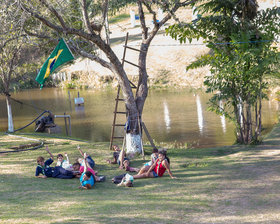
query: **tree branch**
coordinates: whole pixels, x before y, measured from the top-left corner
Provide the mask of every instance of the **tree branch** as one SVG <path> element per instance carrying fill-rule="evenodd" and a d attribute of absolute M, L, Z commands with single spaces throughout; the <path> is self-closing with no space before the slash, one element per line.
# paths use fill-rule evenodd
<path fill-rule="evenodd" d="M 158 26 L 156 15 L 156 12 L 152 10 L 151 5 L 148 5 L 150 4 L 144 1 L 143 2 L 143 3 L 148 10 L 153 16 L 153 22 L 155 26 Z"/>
<path fill-rule="evenodd" d="M 189 1 L 191 0 L 187 0 L 181 3 L 179 3 L 180 7 L 184 7 L 194 3 L 199 0 L 195 0 Z"/>
<path fill-rule="evenodd" d="M 142 0 L 140 0 L 136 3 L 138 3 L 138 11 L 141 25 L 142 33 L 142 37 L 146 40 L 148 36 L 148 29 L 145 22 L 145 17 L 142 5 Z"/>
<path fill-rule="evenodd" d="M 106 23 L 105 22 L 108 12 L 108 0 L 105 0 L 103 6 L 102 18 L 102 22 L 101 24 L 102 26 Z"/>
<path fill-rule="evenodd" d="M 5 48 L 8 43 L 14 40 L 16 40 L 21 37 L 25 37 L 27 36 L 23 34 L 18 36 L 5 40 L 2 46 L 0 46 L 0 51 Z"/>
<path fill-rule="evenodd" d="M 153 29 L 150 33 L 149 37 L 147 38 L 148 42 L 151 42 L 154 37 L 160 28 L 172 17 L 176 20 L 178 20 L 175 15 L 175 13 L 179 8 L 184 6 L 184 7 L 188 5 L 192 4 L 198 1 L 199 0 L 191 0 L 189 1 L 179 2 L 179 1 L 174 5 L 172 9 L 169 9 L 169 3 L 167 2 L 165 2 L 165 5 L 156 1 L 157 3 L 158 4 L 165 8 L 168 12 L 166 16 L 160 21 L 157 23 L 157 27 L 155 24 Z"/>
<path fill-rule="evenodd" d="M 49 36 L 42 33 L 34 33 L 26 29 L 26 27 L 23 28 L 23 29 L 27 35 L 28 34 L 29 36 L 33 36 L 41 39 L 47 39 L 52 42 L 55 43 L 57 43 L 57 39 L 52 38 Z"/>
<path fill-rule="evenodd" d="M 28 12 L 30 14 L 36 18 L 49 27 L 59 32 L 63 32 L 63 28 L 62 28 L 59 26 L 55 25 L 46 19 L 42 16 L 41 16 L 37 13 L 36 13 L 29 8 L 28 8 L 24 5 L 20 3 L 20 5 L 24 11 Z"/>
<path fill-rule="evenodd" d="M 43 5 L 51 11 L 56 17 L 59 21 L 64 30 L 68 29 L 67 28 L 66 24 L 60 14 L 51 6 L 44 0 L 39 0 L 41 3 Z"/>
<path fill-rule="evenodd" d="M 83 38 L 87 40 L 92 40 L 99 41 L 98 36 L 95 34 L 94 33 L 90 34 L 83 31 L 68 27 L 64 27 L 67 29 L 65 29 L 52 23 L 48 20 L 42 16 L 35 12 L 29 8 L 28 8 L 22 4 L 21 5 L 22 9 L 24 10 L 39 20 L 44 24 L 54 30 L 61 33 L 65 32 L 67 34 L 74 34 Z"/>
<path fill-rule="evenodd" d="M 76 51 L 82 56 L 88 58 L 97 62 L 111 71 L 114 72 L 114 70 L 111 64 L 111 63 L 108 62 L 95 55 L 88 53 L 83 50 L 79 47 L 77 45 L 73 40 L 70 40 L 70 42 L 71 48 L 72 48 Z"/>
<path fill-rule="evenodd" d="M 83 21 L 89 33 L 93 33 L 94 32 L 91 26 L 88 15 L 87 11 L 86 0 L 80 0 L 81 9 L 83 17 Z"/>
<path fill-rule="evenodd" d="M 16 58 L 18 55 L 18 51 L 21 46 L 19 48 L 15 47 L 13 50 L 13 56 L 10 62 L 9 69 L 8 67 L 9 71 L 7 75 L 7 87 L 6 91 L 9 92 L 9 87 L 11 76 L 14 70 L 13 67 L 14 69 L 14 63 L 16 59 Z"/>

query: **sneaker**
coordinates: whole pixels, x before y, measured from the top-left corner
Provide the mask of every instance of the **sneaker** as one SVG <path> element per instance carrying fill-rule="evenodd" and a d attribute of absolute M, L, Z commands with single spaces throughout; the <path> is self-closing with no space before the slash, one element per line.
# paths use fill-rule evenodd
<path fill-rule="evenodd" d="M 106 180 L 106 176 L 100 176 L 99 178 L 99 182 L 104 182 Z"/>

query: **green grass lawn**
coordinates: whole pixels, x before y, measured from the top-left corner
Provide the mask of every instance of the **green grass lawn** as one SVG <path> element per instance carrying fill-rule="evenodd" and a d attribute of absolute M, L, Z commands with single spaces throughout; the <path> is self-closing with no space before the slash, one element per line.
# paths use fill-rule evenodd
<path fill-rule="evenodd" d="M 280 175 L 280 166 L 279 162 L 280 154 L 280 128 L 278 125 L 260 146 L 235 146 L 204 149 L 168 149 L 168 154 L 171 161 L 171 169 L 176 179 L 172 179 L 166 174 L 161 178 L 135 180 L 133 188 L 117 187 L 111 182 L 111 178 L 125 172 L 112 165 L 106 163 L 106 159 L 111 158 L 112 154 L 108 149 L 108 143 L 88 143 L 63 139 L 39 137 L 45 140 L 54 155 L 67 152 L 72 162 L 80 155 L 76 148 L 79 144 L 82 149 L 92 155 L 96 163 L 95 169 L 102 175 L 106 175 L 106 182 L 98 183 L 90 190 L 84 190 L 78 189 L 79 183 L 78 179 L 65 180 L 52 178 L 45 179 L 35 178 L 36 160 L 37 156 L 49 157 L 43 148 L 33 151 L 4 154 L 0 154 L 0 223 L 277 223 L 280 219 L 280 191 L 279 187 Z M 19 144 L 18 139 L 5 135 L 0 135 L 0 151 L 6 150 L 9 145 Z M 140 157 L 132 161 L 132 166 L 140 167 L 144 162 Z M 35 135 L 30 138 L 37 138 Z M 146 150 L 149 155 L 150 150 Z"/>

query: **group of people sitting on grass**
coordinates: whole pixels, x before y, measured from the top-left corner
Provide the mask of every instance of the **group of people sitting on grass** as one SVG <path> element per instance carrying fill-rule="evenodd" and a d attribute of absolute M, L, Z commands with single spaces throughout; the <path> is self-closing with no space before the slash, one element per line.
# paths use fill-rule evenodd
<path fill-rule="evenodd" d="M 55 167 L 50 166 L 54 161 L 54 157 L 46 145 L 46 150 L 49 154 L 50 158 L 45 161 L 41 156 L 37 158 L 37 166 L 35 176 L 39 178 L 45 178 L 49 177 L 65 179 L 70 179 L 75 177 L 80 178 L 80 189 L 91 189 L 95 182 L 101 182 L 105 181 L 106 177 L 104 176 L 98 176 L 96 172 L 93 170 L 95 163 L 91 156 L 81 150 L 78 145 L 78 149 L 83 158 L 80 158 L 72 165 L 69 161 L 68 155 L 65 153 L 66 161 L 61 153 L 57 155 L 57 163 Z M 118 186 L 122 186 L 133 187 L 133 179 L 160 177 L 167 171 L 171 178 L 175 178 L 172 174 L 169 164 L 170 164 L 170 161 L 166 154 L 166 150 L 159 150 L 155 147 L 151 156 L 151 161 L 145 164 L 141 169 L 135 168 L 130 166 L 130 160 L 126 156 L 124 149 L 120 150 L 118 146 L 114 145 L 113 160 L 107 160 L 108 163 L 113 164 L 118 164 L 120 169 L 124 169 L 130 172 L 139 172 L 135 175 L 131 175 L 127 173 L 115 177 L 111 180 Z"/>

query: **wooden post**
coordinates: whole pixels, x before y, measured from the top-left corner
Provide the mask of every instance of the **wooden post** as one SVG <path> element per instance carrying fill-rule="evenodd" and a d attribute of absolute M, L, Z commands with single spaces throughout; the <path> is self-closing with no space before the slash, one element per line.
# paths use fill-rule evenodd
<path fill-rule="evenodd" d="M 70 107 L 70 111 L 72 111 L 71 100 L 70 91 L 68 91 L 68 95 Z"/>
<path fill-rule="evenodd" d="M 64 118 L 65 124 L 66 134 L 68 137 L 68 131 L 67 124 L 67 120 L 65 115 L 67 114 L 64 112 Z"/>
<path fill-rule="evenodd" d="M 71 119 L 69 115 L 68 119 L 69 125 L 69 135 L 71 136 L 72 135 L 71 128 Z"/>
<path fill-rule="evenodd" d="M 149 134 L 149 133 L 143 121 L 142 124 L 142 125 L 146 135 L 151 144 L 155 149 L 156 147 L 154 143 L 153 140 Z"/>

